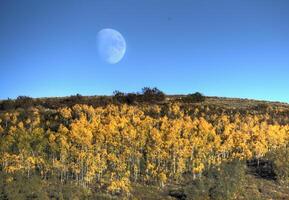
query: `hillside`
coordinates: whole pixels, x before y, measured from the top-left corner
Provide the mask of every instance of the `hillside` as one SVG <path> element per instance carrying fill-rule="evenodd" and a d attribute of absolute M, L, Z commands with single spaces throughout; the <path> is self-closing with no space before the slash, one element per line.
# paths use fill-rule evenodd
<path fill-rule="evenodd" d="M 27 97 L 20 97 L 15 100 L 0 101 L 0 199 L 143 199 L 289 199 L 289 165 L 289 105 L 285 103 L 214 97 L 205 97 L 198 93 L 187 95 L 166 95 L 155 89 L 148 89 L 142 93 L 132 93 L 126 94 L 117 92 L 112 96 L 97 96 L 87 97 L 79 95 L 60 98 L 44 98 L 34 99 Z"/>
<path fill-rule="evenodd" d="M 26 106 L 25 104 L 30 104 L 34 106 L 42 106 L 48 108 L 55 108 L 65 106 L 71 106 L 77 104 L 83 104 L 95 106 L 101 106 L 106 105 L 112 103 L 116 103 L 113 98 L 115 96 L 83 96 L 79 94 L 66 97 L 59 97 L 37 98 L 32 98 L 24 96 L 20 96 L 16 99 L 0 100 L 0 109 L 5 111 L 5 106 L 8 110 L 10 107 L 14 108 Z M 266 101 L 262 100 L 246 99 L 237 98 L 219 97 L 206 96 L 204 101 L 198 102 L 193 102 L 194 104 L 203 105 L 216 106 L 225 108 L 230 109 L 260 109 L 268 107 L 272 107 L 284 109 L 286 110 L 289 109 L 289 103 Z M 178 102 L 182 102 L 182 98 L 186 97 L 188 95 L 165 95 L 165 99 L 162 101 L 149 102 L 149 103 L 158 104 L 171 103 Z M 136 101 L 130 104 L 145 103 Z"/>

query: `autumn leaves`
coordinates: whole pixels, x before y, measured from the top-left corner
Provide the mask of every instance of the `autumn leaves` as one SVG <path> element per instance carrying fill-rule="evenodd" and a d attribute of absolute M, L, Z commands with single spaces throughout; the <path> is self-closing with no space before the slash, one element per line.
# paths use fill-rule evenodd
<path fill-rule="evenodd" d="M 248 159 L 261 157 L 269 151 L 287 144 L 289 139 L 289 126 L 275 123 L 265 115 L 254 115 L 248 114 L 242 115 L 238 113 L 230 115 L 222 114 L 200 114 L 199 108 L 184 108 L 177 104 L 171 104 L 166 107 L 154 105 L 139 106 L 115 105 L 94 108 L 86 105 L 76 105 L 71 108 L 63 108 L 56 110 L 51 110 L 36 108 L 29 111 L 18 110 L 8 113 L 2 113 L 0 123 L 0 154 L 1 170 L 10 173 L 20 172 L 27 175 L 38 174 L 44 179 L 56 177 L 63 182 L 74 182 L 85 187 L 98 187 L 114 194 L 130 192 L 132 182 L 155 184 L 162 187 L 170 180 L 179 180 L 184 173 L 191 173 L 195 178 L 200 177 L 205 169 L 213 165 L 218 165 L 224 161 L 236 159 Z"/>

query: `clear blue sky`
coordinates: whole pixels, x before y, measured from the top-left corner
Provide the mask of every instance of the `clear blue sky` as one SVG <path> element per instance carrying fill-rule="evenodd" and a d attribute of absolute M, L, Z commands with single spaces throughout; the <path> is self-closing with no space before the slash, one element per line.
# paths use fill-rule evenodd
<path fill-rule="evenodd" d="M 246 98 L 275 100 L 289 102 L 289 0 L 281 0 L 159 0 L 88 0 L 84 1 L 68 0 L 0 0 L 0 100 L 9 97 L 14 98 L 21 94 L 34 97 L 55 96 L 65 96 L 79 93 L 83 95 L 110 94 L 115 90 L 127 91 L 138 91 L 145 86 L 156 86 L 168 94 L 187 93 L 198 91 L 210 96 L 242 97 Z M 97 54 L 96 39 L 97 32 L 104 28 L 112 28 L 118 30 L 125 37 L 127 44 L 127 51 L 122 61 L 114 65 L 107 64 L 99 59 Z"/>

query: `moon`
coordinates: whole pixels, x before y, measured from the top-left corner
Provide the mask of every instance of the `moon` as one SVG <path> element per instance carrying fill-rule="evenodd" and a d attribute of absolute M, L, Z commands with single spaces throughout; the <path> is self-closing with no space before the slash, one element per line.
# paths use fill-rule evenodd
<path fill-rule="evenodd" d="M 126 42 L 124 38 L 121 34 L 121 33 L 113 29 L 107 28 L 99 31 L 97 35 L 97 40 L 98 52 L 101 58 L 105 61 L 110 64 L 115 64 L 121 61 L 125 54 L 126 50 Z"/>

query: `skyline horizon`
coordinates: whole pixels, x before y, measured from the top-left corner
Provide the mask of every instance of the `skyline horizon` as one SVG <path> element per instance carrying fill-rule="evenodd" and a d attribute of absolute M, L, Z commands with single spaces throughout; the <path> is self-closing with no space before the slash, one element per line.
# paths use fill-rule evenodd
<path fill-rule="evenodd" d="M 83 97 L 100 97 L 104 96 L 105 97 L 111 97 L 113 96 L 113 92 L 117 91 L 122 92 L 125 94 L 133 93 L 135 94 L 139 94 L 142 92 L 140 91 L 126 91 L 118 90 L 114 90 L 110 93 L 96 94 L 87 94 L 75 93 L 66 95 L 58 96 L 31 96 L 23 94 L 19 95 L 17 95 L 14 97 L 0 98 L 0 101 L 11 100 L 15 100 L 19 97 L 27 97 L 35 99 L 40 99 L 59 98 L 68 98 L 70 97 L 79 95 Z M 187 93 L 167 93 L 160 88 L 156 87 L 158 89 L 163 92 L 167 96 L 184 96 L 195 93 L 200 93 L 204 96 L 208 98 L 212 98 L 229 99 L 233 99 L 248 100 L 274 103 L 289 104 L 289 102 L 276 100 L 272 100 L 257 98 L 252 98 L 244 96 L 245 97 L 235 96 L 228 96 L 212 95 L 208 95 L 204 93 L 201 91 L 194 91 Z M 155 88 L 155 86 L 151 86 L 153 87 L 148 87 L 151 88 Z"/>
<path fill-rule="evenodd" d="M 283 0 L 268 0 L 264 1 L 254 0 L 238 0 L 200 1 L 196 0 L 180 2 L 174 0 L 166 2 L 148 0 L 144 2 L 135 2 L 131 0 L 125 0 L 121 2 L 113 0 L 80 2 L 76 0 L 50 1 L 45 0 L 41 1 L 33 0 L 26 2 L 17 0 L 13 1 L 0 1 L 0 68 L 1 72 L 0 87 L 0 99 L 15 98 L 20 95 L 35 97 L 42 97 L 69 96 L 75 94 L 90 95 L 99 94 L 110 95 L 114 90 L 127 91 L 136 91 L 145 86 L 156 86 L 168 94 L 174 94 L 179 93 L 186 94 L 199 91 L 209 96 L 244 98 L 269 101 L 276 101 L 289 103 L 289 81 L 287 77 L 289 73 L 289 1 Z M 121 43 L 115 35 L 106 33 L 101 38 L 106 40 L 103 45 L 113 45 L 103 48 L 100 54 L 97 38 L 98 33 L 106 28 L 113 29 L 123 36 Z M 101 58 L 101 54 L 106 55 L 106 60 Z"/>

